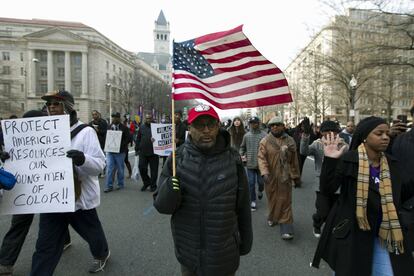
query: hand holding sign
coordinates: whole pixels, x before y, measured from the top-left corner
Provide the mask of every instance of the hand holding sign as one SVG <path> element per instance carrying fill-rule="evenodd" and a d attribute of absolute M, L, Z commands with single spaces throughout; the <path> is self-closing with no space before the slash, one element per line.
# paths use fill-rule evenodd
<path fill-rule="evenodd" d="M 73 164 L 77 165 L 75 166 L 80 166 L 84 164 L 85 160 L 85 156 L 83 152 L 76 150 L 70 150 L 68 151 L 67 152 L 67 157 L 72 158 Z"/>
<path fill-rule="evenodd" d="M 3 151 L 1 152 L 0 153 L 0 160 L 4 163 L 8 158 L 9 160 L 10 156 L 8 152 Z"/>

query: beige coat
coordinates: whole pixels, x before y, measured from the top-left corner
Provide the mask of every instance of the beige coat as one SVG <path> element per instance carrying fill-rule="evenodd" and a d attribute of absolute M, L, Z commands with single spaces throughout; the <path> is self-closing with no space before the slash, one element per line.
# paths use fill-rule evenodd
<path fill-rule="evenodd" d="M 299 181 L 300 177 L 300 174 L 296 149 L 296 145 L 294 139 L 286 134 L 279 138 L 275 137 L 270 133 L 260 142 L 258 156 L 258 163 L 260 171 L 262 175 L 269 175 L 269 179 L 265 184 L 265 191 L 267 196 L 269 213 L 268 216 L 268 220 L 282 224 L 289 224 L 293 223 L 292 204 L 292 188 L 295 182 Z"/>

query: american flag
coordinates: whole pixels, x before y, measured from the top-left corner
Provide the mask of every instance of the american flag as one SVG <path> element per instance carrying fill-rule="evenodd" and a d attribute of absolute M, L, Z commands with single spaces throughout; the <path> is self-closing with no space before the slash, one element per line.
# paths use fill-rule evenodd
<path fill-rule="evenodd" d="M 283 73 L 279 68 L 264 57 L 257 51 L 243 32 L 242 25 L 231 30 L 207 35 L 191 40 L 173 44 L 173 85 L 174 89 L 173 96 L 174 100 L 203 99 L 220 109 L 246 108 L 270 105 L 291 102 L 292 100 L 287 81 Z"/>

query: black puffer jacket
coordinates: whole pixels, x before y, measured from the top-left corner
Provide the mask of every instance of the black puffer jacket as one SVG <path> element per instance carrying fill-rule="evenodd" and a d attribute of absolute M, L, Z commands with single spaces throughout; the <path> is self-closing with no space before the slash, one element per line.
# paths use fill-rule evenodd
<path fill-rule="evenodd" d="M 248 253 L 252 245 L 252 237 L 251 214 L 249 203 L 249 193 L 246 176 L 238 153 L 230 148 L 230 138 L 227 131 L 220 130 L 215 148 L 208 153 L 202 153 L 191 141 L 191 137 L 177 152 L 177 176 L 180 181 L 180 192 L 173 191 L 171 183 L 171 156 L 167 161 L 159 180 L 159 189 L 155 195 L 154 207 L 161 213 L 172 214 L 171 225 L 177 259 L 180 263 L 193 271 L 198 275 L 228 275 L 233 273 L 238 269 L 240 256 Z"/>

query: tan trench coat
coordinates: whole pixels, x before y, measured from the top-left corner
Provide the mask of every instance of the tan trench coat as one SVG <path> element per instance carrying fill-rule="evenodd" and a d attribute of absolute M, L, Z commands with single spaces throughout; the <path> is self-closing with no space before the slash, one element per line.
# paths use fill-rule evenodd
<path fill-rule="evenodd" d="M 300 181 L 300 173 L 295 142 L 293 138 L 286 134 L 277 139 L 270 133 L 259 143 L 258 163 L 261 175 L 269 175 L 269 179 L 265 184 L 265 191 L 267 196 L 269 213 L 267 220 L 281 224 L 289 224 L 293 223 L 292 204 L 292 188 L 295 182 Z"/>

